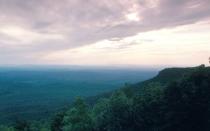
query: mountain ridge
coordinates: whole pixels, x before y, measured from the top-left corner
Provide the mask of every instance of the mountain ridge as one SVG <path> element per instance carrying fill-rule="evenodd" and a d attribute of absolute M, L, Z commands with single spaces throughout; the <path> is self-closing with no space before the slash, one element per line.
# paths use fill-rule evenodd
<path fill-rule="evenodd" d="M 124 88 L 128 88 L 132 89 L 133 92 L 139 93 L 143 88 L 148 86 L 149 84 L 154 83 L 158 83 L 163 86 L 167 86 L 170 82 L 177 81 L 181 79 L 186 76 L 188 76 L 198 69 L 201 68 L 205 68 L 206 71 L 210 72 L 210 66 L 206 66 L 202 64 L 201 65 L 193 67 L 173 67 L 162 69 L 157 75 L 150 79 L 132 84 L 125 83 L 124 87 L 120 87 L 123 89 Z M 87 99 L 86 102 L 91 105 L 95 103 L 97 100 L 97 99 L 110 97 L 112 93 L 116 91 L 117 90 L 113 90 L 115 91 L 107 92 L 86 98 Z"/>

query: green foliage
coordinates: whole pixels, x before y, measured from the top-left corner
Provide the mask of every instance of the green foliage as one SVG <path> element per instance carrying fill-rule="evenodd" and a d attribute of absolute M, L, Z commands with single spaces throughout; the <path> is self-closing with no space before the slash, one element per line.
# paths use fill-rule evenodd
<path fill-rule="evenodd" d="M 163 96 L 163 90 L 164 88 L 157 83 L 152 83 L 152 84 L 143 90 L 143 92 L 135 97 L 133 100 L 133 107 L 132 107 L 134 115 L 134 121 L 133 125 L 135 126 L 135 129 L 146 130 L 159 130 L 161 129 L 161 125 L 163 121 L 163 113 L 164 109 L 163 107 L 164 103 Z"/>
<path fill-rule="evenodd" d="M 170 84 L 165 91 L 164 99 L 166 100 L 167 104 L 167 123 L 166 121 L 167 126 L 167 130 L 175 131 L 180 130 L 184 130 L 197 131 L 199 130 L 206 131 L 210 130 L 210 94 L 210 73 L 204 67 L 200 67 L 188 77 L 181 81 Z"/>
<path fill-rule="evenodd" d="M 127 98 L 127 96 L 122 92 L 124 91 L 117 91 L 111 96 L 109 100 L 105 99 L 101 100 L 94 106 L 93 110 L 94 118 L 93 118 L 95 125 L 95 130 L 98 131 L 117 131 L 115 130 L 121 131 L 126 130 L 128 129 L 130 125 L 128 120 L 132 118 L 131 106 L 132 104 L 131 100 Z"/>
<path fill-rule="evenodd" d="M 15 131 L 30 131 L 30 126 L 28 122 L 26 121 L 22 121 L 18 120 L 18 122 L 17 120 L 14 127 L 15 129 Z"/>
<path fill-rule="evenodd" d="M 75 102 L 73 107 L 68 111 L 67 112 L 63 119 L 63 131 L 91 131 L 92 129 L 92 120 L 88 111 L 88 107 L 87 106 L 81 98 L 77 98 L 77 100 Z"/>
<path fill-rule="evenodd" d="M 15 131 L 13 127 L 9 127 L 1 125 L 0 126 L 0 131 Z"/>
<path fill-rule="evenodd" d="M 62 131 L 62 127 L 63 125 L 62 121 L 64 116 L 64 113 L 63 112 L 59 112 L 59 114 L 58 112 L 52 121 L 50 126 L 51 130 L 52 131 Z"/>
<path fill-rule="evenodd" d="M 161 83 L 157 82 L 153 82 L 147 83 L 147 86 L 142 87 L 141 91 L 136 94 L 132 92 L 132 87 L 126 87 L 121 90 L 114 93 L 109 99 L 105 99 L 100 101 L 93 107 L 93 111 L 94 129 L 97 131 L 154 131 L 154 130 L 161 131 L 196 131 L 200 130 L 205 131 L 210 130 L 210 75 L 210 70 L 203 67 L 198 67 L 190 71 L 192 72 L 182 76 L 174 82 L 172 82 L 167 86 Z"/>
<path fill-rule="evenodd" d="M 122 89 L 121 88 L 122 93 L 123 91 L 124 93 L 128 98 L 132 98 L 135 94 L 135 92 L 132 88 L 132 85 L 127 83 L 126 83 Z"/>
<path fill-rule="evenodd" d="M 30 131 L 51 131 L 50 128 L 50 127 L 49 123 L 48 123 L 44 121 L 33 121 L 35 122 L 31 122 L 30 127 Z"/>
<path fill-rule="evenodd" d="M 107 113 L 109 112 L 109 99 L 100 99 L 94 106 L 91 113 L 93 115 L 91 115 L 93 120 L 94 128 L 97 131 L 101 131 L 106 130 L 106 126 L 109 125 L 110 121 L 109 121 Z"/>

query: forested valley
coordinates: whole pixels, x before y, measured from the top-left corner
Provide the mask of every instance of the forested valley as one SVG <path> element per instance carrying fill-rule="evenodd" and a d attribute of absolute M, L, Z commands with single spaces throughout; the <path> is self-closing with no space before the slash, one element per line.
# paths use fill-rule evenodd
<path fill-rule="evenodd" d="M 30 122 L 22 120 L 10 125 L 0 125 L 0 131 L 209 131 L 210 129 L 210 68 L 203 65 L 202 66 L 191 68 L 171 68 L 162 70 L 156 77 L 146 81 L 134 84 L 126 84 L 122 88 L 109 93 L 102 94 L 95 97 L 83 99 L 79 97 L 75 99 L 74 103 L 70 106 L 59 112 L 47 120 Z"/>

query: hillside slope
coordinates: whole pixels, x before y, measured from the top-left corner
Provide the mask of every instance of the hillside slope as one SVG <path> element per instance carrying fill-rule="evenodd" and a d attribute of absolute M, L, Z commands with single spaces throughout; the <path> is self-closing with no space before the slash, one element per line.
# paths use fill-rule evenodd
<path fill-rule="evenodd" d="M 160 84 L 162 86 L 166 86 L 171 82 L 180 80 L 184 77 L 188 76 L 198 69 L 201 68 L 203 68 L 206 72 L 210 72 L 210 67 L 206 67 L 203 65 L 201 65 L 196 67 L 178 68 L 167 68 L 162 70 L 154 77 L 148 80 L 134 84 L 125 84 L 123 88 L 122 86 L 122 89 L 128 89 L 137 94 L 144 90 L 144 87 L 148 87 L 149 85 L 154 83 L 156 84 Z M 91 105 L 93 105 L 98 99 L 103 98 L 107 98 L 111 96 L 114 91 L 109 92 L 105 93 L 104 93 L 91 97 L 86 98 L 86 102 Z"/>
<path fill-rule="evenodd" d="M 97 97 L 106 97 L 94 103 L 93 106 L 87 106 L 81 99 L 77 99 L 72 107 L 60 117 L 60 120 L 54 121 L 53 128 L 58 129 L 65 129 L 65 131 L 77 130 L 86 131 L 158 131 L 210 131 L 210 117 L 209 119 L 210 111 L 210 67 L 198 66 L 200 67 L 188 68 L 172 68 L 163 70 L 154 78 L 143 82 L 132 85 L 127 85 L 123 88 L 112 93 L 108 93 Z M 80 126 L 85 125 L 87 126 Z"/>

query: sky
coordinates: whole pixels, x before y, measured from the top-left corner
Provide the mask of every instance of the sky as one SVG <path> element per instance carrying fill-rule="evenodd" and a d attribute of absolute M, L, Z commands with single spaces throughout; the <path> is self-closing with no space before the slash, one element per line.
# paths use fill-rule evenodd
<path fill-rule="evenodd" d="M 27 64 L 40 65 L 93 65 L 102 66 L 106 65 L 139 66 L 194 66 L 202 64 L 208 65 L 208 57 L 210 57 L 210 0 L 0 0 L 0 65 L 23 65 Z"/>

